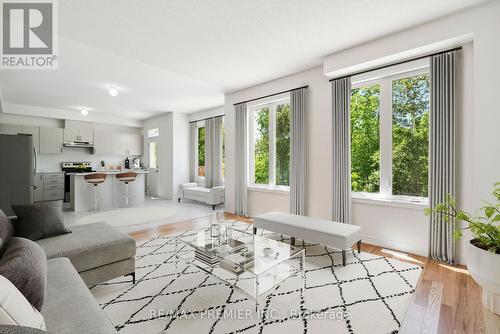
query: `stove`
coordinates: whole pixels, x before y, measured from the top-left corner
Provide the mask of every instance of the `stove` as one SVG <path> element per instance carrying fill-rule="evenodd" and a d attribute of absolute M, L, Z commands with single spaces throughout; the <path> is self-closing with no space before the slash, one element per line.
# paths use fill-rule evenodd
<path fill-rule="evenodd" d="M 64 202 L 70 202 L 70 177 L 69 173 L 81 173 L 96 172 L 92 168 L 90 162 L 62 162 L 62 171 L 65 172 L 65 178 L 64 187 L 65 191 Z"/>

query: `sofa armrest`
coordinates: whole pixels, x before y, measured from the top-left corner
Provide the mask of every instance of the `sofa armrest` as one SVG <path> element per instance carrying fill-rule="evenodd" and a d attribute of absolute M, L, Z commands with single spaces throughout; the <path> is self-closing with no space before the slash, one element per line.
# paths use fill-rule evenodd
<path fill-rule="evenodd" d="M 223 186 L 216 186 L 218 187 L 214 187 L 210 188 L 210 192 L 207 199 L 207 203 L 213 205 L 224 203 L 225 195 L 225 187 Z"/>
<path fill-rule="evenodd" d="M 181 200 L 179 199 L 184 199 L 184 194 L 183 190 L 186 188 L 198 187 L 197 183 L 183 183 L 178 185 L 178 193 L 177 193 L 179 201 Z"/>

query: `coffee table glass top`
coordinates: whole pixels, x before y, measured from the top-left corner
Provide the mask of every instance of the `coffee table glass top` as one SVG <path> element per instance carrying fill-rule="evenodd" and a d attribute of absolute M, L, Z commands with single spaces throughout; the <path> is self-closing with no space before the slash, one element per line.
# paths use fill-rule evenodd
<path fill-rule="evenodd" d="M 227 227 L 227 237 L 225 242 L 211 236 L 210 228 L 206 228 L 193 231 L 194 233 L 179 236 L 179 240 L 192 247 L 195 251 L 195 259 L 207 265 L 216 265 L 228 268 L 233 265 L 236 273 L 239 269 L 243 271 L 257 275 L 261 274 L 300 253 L 303 249 L 275 240 L 230 227 Z"/>

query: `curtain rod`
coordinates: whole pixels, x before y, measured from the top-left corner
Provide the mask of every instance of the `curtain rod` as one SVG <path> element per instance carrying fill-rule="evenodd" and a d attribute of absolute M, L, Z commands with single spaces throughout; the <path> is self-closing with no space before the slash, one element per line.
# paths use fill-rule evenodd
<path fill-rule="evenodd" d="M 393 63 L 376 67 L 369 69 L 356 72 L 352 73 L 348 75 L 344 75 L 339 77 L 333 78 L 328 81 L 332 82 L 331 81 L 345 78 L 370 72 L 402 64 L 409 62 L 418 60 L 449 52 L 461 50 L 462 46 L 458 47 L 442 51 L 424 55 Z"/>
<path fill-rule="evenodd" d="M 211 119 L 220 118 L 218 117 L 223 117 L 226 115 L 224 114 L 220 115 L 219 115 L 205 118 L 197 120 L 189 121 L 189 123 L 194 123 L 207 120 Z"/>
<path fill-rule="evenodd" d="M 304 86 L 299 87 L 282 91 L 275 93 L 248 100 L 232 104 L 234 106 L 238 104 L 246 103 L 258 100 L 265 98 L 270 97 L 281 94 L 293 91 L 294 90 L 305 88 L 308 88 L 308 85 L 304 85 Z"/>

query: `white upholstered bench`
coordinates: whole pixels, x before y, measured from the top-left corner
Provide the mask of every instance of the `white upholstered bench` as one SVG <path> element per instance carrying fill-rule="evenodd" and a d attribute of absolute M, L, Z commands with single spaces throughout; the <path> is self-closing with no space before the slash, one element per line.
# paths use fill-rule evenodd
<path fill-rule="evenodd" d="M 215 210 L 216 205 L 223 204 L 225 199 L 224 194 L 225 191 L 224 186 L 219 186 L 210 188 L 200 187 L 195 183 L 186 183 L 178 185 L 178 202 L 180 203 L 181 199 L 188 199 L 197 201 L 205 203 L 211 205 L 213 210 Z"/>
<path fill-rule="evenodd" d="M 346 224 L 325 220 L 315 219 L 310 217 L 302 216 L 279 212 L 269 212 L 254 217 L 254 226 L 253 231 L 255 235 L 258 228 L 290 236 L 292 246 L 295 242 L 295 237 L 312 242 L 315 242 L 342 250 L 342 263 L 345 267 L 346 259 L 346 250 L 351 248 L 356 242 L 358 251 L 360 253 L 361 241 L 361 227 L 356 225 Z"/>

